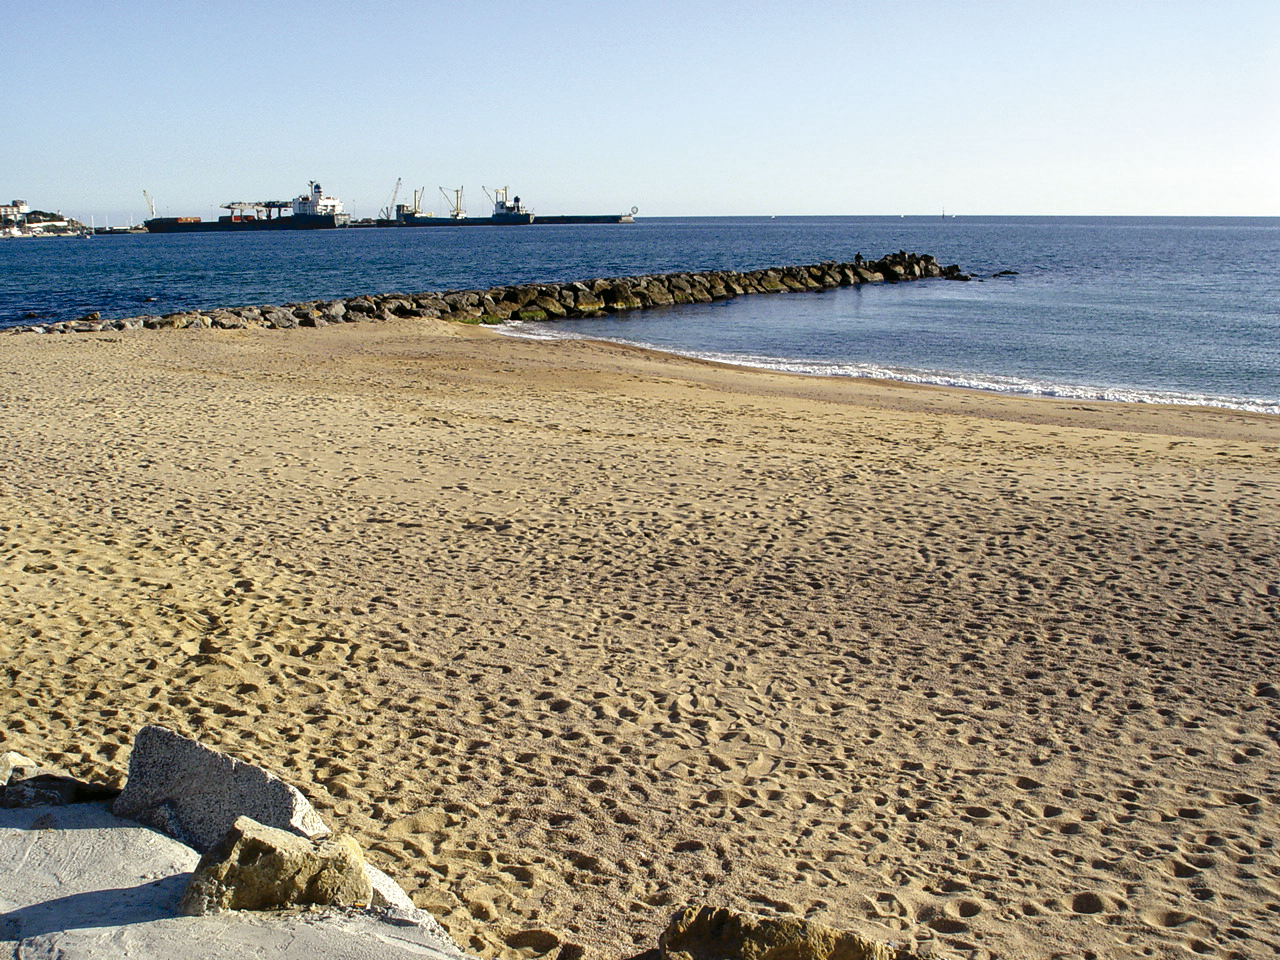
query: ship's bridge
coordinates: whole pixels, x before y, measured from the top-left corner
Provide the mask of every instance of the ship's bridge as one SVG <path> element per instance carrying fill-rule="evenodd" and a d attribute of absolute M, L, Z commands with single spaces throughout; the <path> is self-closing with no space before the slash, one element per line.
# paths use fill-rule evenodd
<path fill-rule="evenodd" d="M 343 213 L 343 205 L 337 198 L 325 196 L 321 184 L 312 180 L 309 184 L 310 193 L 300 195 L 292 201 L 292 210 L 294 215 L 311 215 L 320 216 L 337 215 Z"/>

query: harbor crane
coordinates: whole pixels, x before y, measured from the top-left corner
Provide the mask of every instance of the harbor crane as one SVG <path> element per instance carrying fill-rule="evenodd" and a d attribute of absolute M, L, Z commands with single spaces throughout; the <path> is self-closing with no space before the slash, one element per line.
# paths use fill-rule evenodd
<path fill-rule="evenodd" d="M 442 186 L 439 189 L 446 202 L 449 204 L 450 210 L 449 216 L 454 219 L 461 219 L 465 218 L 465 210 L 463 206 L 463 188 L 459 187 L 454 193 L 454 198 L 450 199 L 449 195 Z"/>
<path fill-rule="evenodd" d="M 146 189 L 143 189 L 142 193 L 148 205 L 152 219 L 156 218 L 156 210 L 153 198 Z"/>
<path fill-rule="evenodd" d="M 396 210 L 395 205 L 402 182 L 402 178 L 397 178 L 389 202 L 380 214 L 381 219 L 392 220 L 396 218 Z"/>

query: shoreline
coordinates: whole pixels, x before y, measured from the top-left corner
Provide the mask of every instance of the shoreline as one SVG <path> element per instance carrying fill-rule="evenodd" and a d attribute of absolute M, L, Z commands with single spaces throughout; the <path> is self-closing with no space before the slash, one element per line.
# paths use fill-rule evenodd
<path fill-rule="evenodd" d="M 664 349 L 643 343 L 586 336 L 555 338 L 523 337 L 501 328 L 469 329 L 463 335 L 494 336 L 540 343 L 583 343 L 659 361 L 686 362 L 692 370 L 703 367 L 763 377 L 750 388 L 768 392 L 768 376 L 788 381 L 831 385 L 831 390 L 795 391 L 831 402 L 844 402 L 875 409 L 971 416 L 1029 424 L 1058 425 L 1211 438 L 1226 435 L 1212 424 L 1220 416 L 1247 436 L 1258 438 L 1269 436 L 1276 415 L 1268 411 L 1194 403 L 1167 403 L 1007 393 L 985 389 L 872 376 L 846 376 L 813 374 L 753 365 Z M 1249 427 L 1255 422 L 1260 429 L 1256 435 Z"/>
<path fill-rule="evenodd" d="M 443 319 L 463 324 L 500 327 L 513 337 L 554 340 L 591 336 L 565 331 L 562 336 L 526 335 L 518 329 L 528 323 L 596 319 L 729 300 L 750 294 L 817 293 L 845 287 L 909 282 L 922 279 L 964 281 L 974 279 L 955 265 L 941 266 L 934 257 L 901 251 L 873 261 L 836 262 L 772 267 L 743 272 L 722 270 L 664 273 L 409 294 L 368 294 L 337 300 L 314 300 L 277 305 L 243 306 L 105 319 L 95 311 L 75 320 L 25 323 L 3 328 L 11 334 L 77 334 L 160 329 L 298 329 L 368 321 L 396 322 L 408 319 Z M 886 380 L 1033 398 L 1063 399 L 1076 402 L 1135 403 L 1217 408 L 1280 415 L 1280 404 L 1255 399 L 1067 383 L 1039 383 L 1015 376 L 981 373 L 958 374 L 920 369 L 895 369 L 872 363 L 835 363 L 819 360 L 738 357 L 646 345 L 679 356 L 716 360 L 745 368 L 844 378 Z M 1014 273 L 1000 270 L 995 277 Z M 614 342 L 647 344 L 619 339 Z"/>
<path fill-rule="evenodd" d="M 693 360 L 721 363 L 738 368 L 821 378 L 860 379 L 994 394 L 1013 398 L 1186 407 L 1197 409 L 1215 409 L 1280 416 L 1280 404 L 1211 395 L 1190 395 L 1123 387 L 1101 387 L 1063 383 L 1037 388 L 1027 380 L 990 374 L 949 374 L 910 370 L 894 370 L 879 364 L 835 364 L 825 361 L 773 358 L 751 362 L 752 358 L 736 358 L 731 355 L 702 353 L 661 347 L 644 341 L 565 332 L 560 337 L 521 333 L 518 324 L 509 324 L 497 329 L 504 336 L 550 342 L 581 339 L 632 346 Z"/>
<path fill-rule="evenodd" d="M 1163 956 L 1206 947 L 1256 956 L 1276 949 L 1280 704 L 1272 677 L 1280 649 L 1280 575 L 1273 549 L 1280 511 L 1280 420 L 1239 411 L 1037 399 L 751 370 L 591 340 L 544 344 L 438 320 L 409 319 L 302 331 L 208 330 L 0 338 L 0 408 L 8 425 L 0 468 L 5 748 L 40 754 L 71 770 L 123 776 L 127 745 L 142 723 L 162 723 L 303 785 L 327 822 L 344 828 L 470 951 L 517 960 L 552 959 L 567 945 L 607 960 L 646 950 L 678 906 L 700 902 L 821 922 L 962 957 Z"/>

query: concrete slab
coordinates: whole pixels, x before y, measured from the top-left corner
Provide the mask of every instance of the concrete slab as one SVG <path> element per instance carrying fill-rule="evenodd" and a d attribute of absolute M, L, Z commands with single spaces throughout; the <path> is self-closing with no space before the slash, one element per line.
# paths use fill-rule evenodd
<path fill-rule="evenodd" d="M 430 915 L 416 909 L 326 909 L 313 912 L 229 913 L 189 918 L 178 913 L 178 904 L 199 857 L 195 850 L 159 832 L 112 815 L 106 802 L 0 810 L 0 945 L 10 946 L 16 956 L 87 960 L 118 956 L 151 960 L 236 960 L 248 956 L 296 960 L 324 957 L 333 960 L 463 960 L 466 956 Z"/>

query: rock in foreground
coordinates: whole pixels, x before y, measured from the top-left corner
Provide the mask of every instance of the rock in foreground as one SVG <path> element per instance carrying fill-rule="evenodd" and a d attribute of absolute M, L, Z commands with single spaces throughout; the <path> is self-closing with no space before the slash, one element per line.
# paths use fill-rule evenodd
<path fill-rule="evenodd" d="M 218 844 L 202 856 L 179 906 L 183 913 L 196 916 L 227 910 L 260 910 L 303 905 L 368 905 L 373 893 L 359 845 L 350 837 L 336 837 L 317 844 L 294 834 L 263 825 L 247 817 L 240 817 Z"/>
<path fill-rule="evenodd" d="M 905 960 L 912 955 L 907 948 L 872 941 L 852 933 L 840 931 L 797 918 L 763 918 L 712 907 L 688 907 L 677 914 L 660 937 L 659 948 L 661 960 Z"/>
<path fill-rule="evenodd" d="M 146 726 L 135 737 L 127 784 L 111 809 L 116 816 L 133 819 L 164 832 L 204 853 L 218 843 L 240 816 L 314 840 L 331 833 L 299 790 L 268 773 L 159 726 Z"/>

